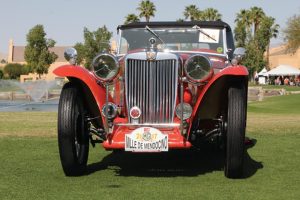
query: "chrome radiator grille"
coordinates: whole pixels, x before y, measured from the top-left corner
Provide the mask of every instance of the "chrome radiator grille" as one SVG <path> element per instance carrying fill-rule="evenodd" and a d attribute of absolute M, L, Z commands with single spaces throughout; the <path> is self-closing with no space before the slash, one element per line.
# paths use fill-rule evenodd
<path fill-rule="evenodd" d="M 125 74 L 126 96 L 127 108 L 128 114 L 132 107 L 136 106 L 140 108 L 141 112 L 141 115 L 138 121 L 140 123 L 171 123 L 173 122 L 177 91 L 178 67 L 178 62 L 173 55 L 172 59 L 164 59 L 152 61 L 143 60 L 127 58 L 125 68 Z M 132 123 L 132 120 L 129 115 L 129 122 Z"/>

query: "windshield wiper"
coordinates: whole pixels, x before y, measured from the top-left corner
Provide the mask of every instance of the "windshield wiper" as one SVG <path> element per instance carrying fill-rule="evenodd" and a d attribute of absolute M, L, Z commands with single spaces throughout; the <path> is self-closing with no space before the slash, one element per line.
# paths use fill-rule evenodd
<path fill-rule="evenodd" d="M 158 39 L 163 43 L 161 44 L 165 44 L 163 40 L 151 29 L 150 29 L 146 24 L 145 29 L 148 31 Z"/>
<path fill-rule="evenodd" d="M 216 41 L 216 39 L 212 37 L 208 34 L 202 30 L 201 29 L 199 26 L 196 25 L 191 28 L 195 29 L 199 30 L 198 31 L 206 36 L 211 39 L 215 41 Z"/>

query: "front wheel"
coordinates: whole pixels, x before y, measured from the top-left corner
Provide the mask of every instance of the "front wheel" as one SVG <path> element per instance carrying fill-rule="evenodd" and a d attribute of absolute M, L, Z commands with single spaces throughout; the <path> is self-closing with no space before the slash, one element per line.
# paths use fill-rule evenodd
<path fill-rule="evenodd" d="M 89 138 L 87 129 L 87 125 L 85 121 L 85 112 L 82 98 L 81 98 L 79 89 L 73 84 L 70 82 L 65 84 L 62 90 L 60 97 L 58 112 L 58 142 L 60 158 L 63 170 L 66 176 L 73 176 L 82 175 L 85 171 L 86 166 L 88 157 L 89 147 Z"/>
<path fill-rule="evenodd" d="M 244 145 L 246 124 L 246 110 L 247 102 L 245 87 L 243 86 L 235 86 L 229 88 L 228 93 L 228 105 L 227 120 L 226 143 L 225 168 L 224 172 L 226 177 L 231 178 L 239 178 L 242 176 L 244 159 L 244 153 L 245 149 Z"/>

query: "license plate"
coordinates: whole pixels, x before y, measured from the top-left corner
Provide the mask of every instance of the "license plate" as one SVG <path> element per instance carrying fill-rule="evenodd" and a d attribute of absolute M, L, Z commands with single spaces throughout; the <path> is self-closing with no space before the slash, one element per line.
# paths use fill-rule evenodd
<path fill-rule="evenodd" d="M 137 129 L 136 129 L 132 132 L 129 134 L 125 134 L 125 151 L 142 152 L 163 152 L 168 151 L 168 135 L 162 134 L 160 130 L 150 127 L 142 127 Z"/>

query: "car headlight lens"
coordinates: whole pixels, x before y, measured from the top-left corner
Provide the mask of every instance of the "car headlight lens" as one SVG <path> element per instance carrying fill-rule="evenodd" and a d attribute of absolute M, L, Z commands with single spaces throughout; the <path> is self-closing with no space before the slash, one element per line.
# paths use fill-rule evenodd
<path fill-rule="evenodd" d="M 205 81 L 206 80 L 211 76 L 213 72 L 212 67 L 210 60 L 206 57 L 201 55 L 194 55 L 187 59 L 187 60 L 185 63 L 184 70 L 186 74 L 186 75 L 192 82 L 196 82 L 196 83 Z"/>
<path fill-rule="evenodd" d="M 183 119 L 181 119 L 181 104 L 178 104 L 176 107 L 176 115 L 179 119 L 184 120 L 185 120 L 191 117 L 192 112 L 192 108 L 190 104 L 186 103 L 183 103 L 182 108 L 183 106 Z"/>
<path fill-rule="evenodd" d="M 114 104 L 110 102 L 109 102 L 103 106 L 102 111 L 103 116 L 107 117 L 108 119 L 112 119 L 116 117 L 117 113 L 117 106 Z"/>
<path fill-rule="evenodd" d="M 95 57 L 92 63 L 92 68 L 93 72 L 99 79 L 103 81 L 107 81 L 111 80 L 118 74 L 119 70 L 119 66 L 118 61 L 113 55 L 109 54 L 100 54 Z"/>

